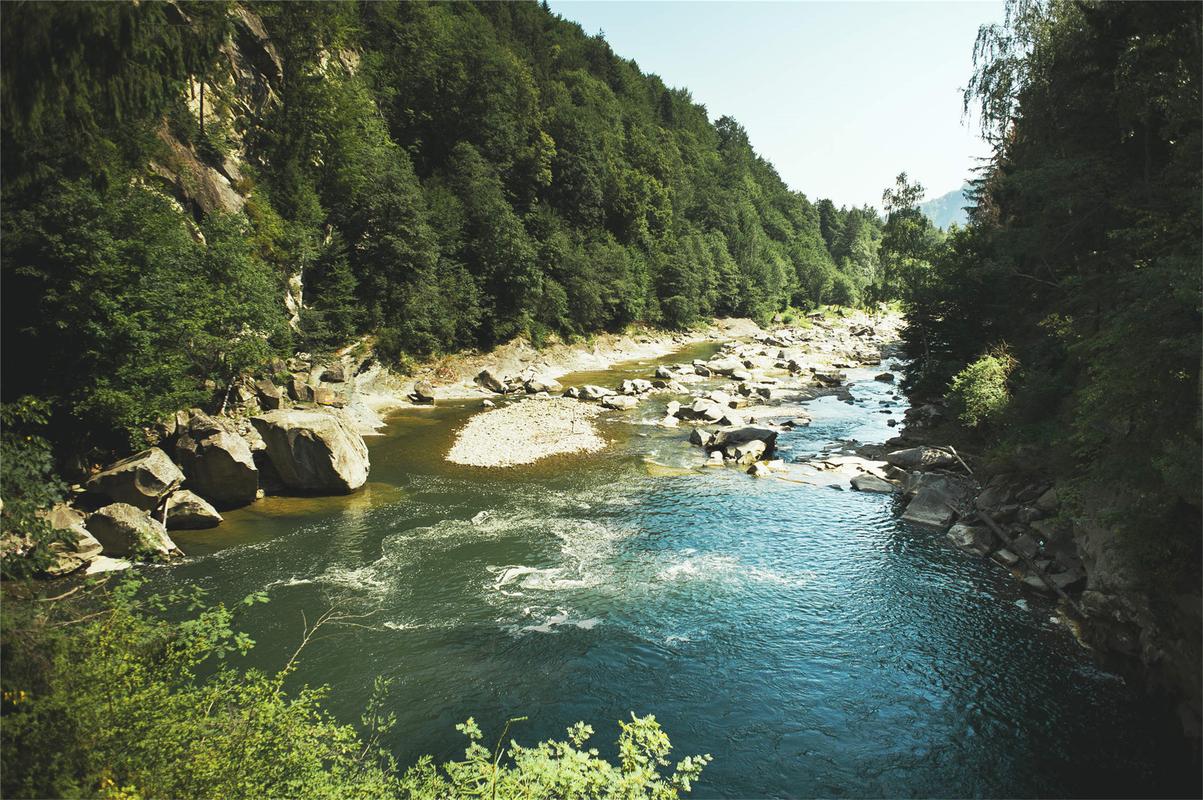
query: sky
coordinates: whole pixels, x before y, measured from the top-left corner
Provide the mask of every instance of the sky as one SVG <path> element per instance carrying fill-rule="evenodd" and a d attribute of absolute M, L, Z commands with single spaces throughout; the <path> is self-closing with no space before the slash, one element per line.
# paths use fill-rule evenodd
<path fill-rule="evenodd" d="M 881 205 L 881 194 L 900 171 L 923 184 L 929 199 L 961 187 L 978 159 L 988 153 L 975 123 L 962 121 L 962 90 L 971 74 L 973 45 L 979 25 L 1002 21 L 1003 2 L 818 2 L 551 0 L 552 11 L 581 25 L 589 35 L 602 31 L 618 56 L 634 59 L 644 73 L 656 73 L 669 86 L 687 88 L 713 119 L 729 114 L 746 128 L 755 150 L 774 164 L 786 184 L 814 200 L 827 197 L 839 205 Z"/>

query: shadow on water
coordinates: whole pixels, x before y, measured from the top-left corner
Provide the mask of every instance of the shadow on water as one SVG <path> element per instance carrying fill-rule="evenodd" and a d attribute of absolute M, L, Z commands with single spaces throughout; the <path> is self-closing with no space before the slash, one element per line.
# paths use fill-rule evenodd
<path fill-rule="evenodd" d="M 939 535 L 897 521 L 888 497 L 749 477 L 735 470 L 702 468 L 702 452 L 684 443 L 688 430 L 655 427 L 667 398 L 658 396 L 631 412 L 606 413 L 598 421 L 612 446 L 600 454 L 556 457 L 527 467 L 496 471 L 452 465 L 443 459 L 458 427 L 480 407 L 476 400 L 394 414 L 386 435 L 370 439 L 372 483 L 352 496 L 329 498 L 271 498 L 230 514 L 218 530 L 178 536 L 190 560 L 176 569 L 155 571 L 156 581 L 196 581 L 222 600 L 265 589 L 273 600 L 246 619 L 256 665 L 277 668 L 300 640 L 302 611 L 311 619 L 333 604 L 367 616 L 364 628 L 342 629 L 310 645 L 297 679 L 332 686 L 334 709 L 345 720 L 357 719 L 377 674 L 396 678 L 392 704 L 400 722 L 390 744 L 404 764 L 429 751 L 441 759 L 458 754 L 465 743 L 452 727 L 470 714 L 495 733 L 510 715 L 530 715 L 513 733 L 524 742 L 559 735 L 576 719 L 592 722 L 601 751 L 612 756 L 618 721 L 632 712 L 655 714 L 673 738 L 675 756 L 710 751 L 716 759 L 695 791 L 701 797 L 868 796 L 1138 796 L 1198 793 L 1198 779 L 1173 728 L 1134 686 L 1100 668 L 1052 618 L 1055 610 L 990 563 L 955 552 Z M 855 442 L 881 442 L 893 434 L 885 420 L 903 410 L 891 387 L 853 370 L 852 405 L 830 396 L 806 403 L 813 425 L 781 435 L 781 453 L 792 461 Z M 656 361 L 567 377 L 568 385 L 648 376 Z M 703 343 L 664 361 L 707 357 L 716 346 Z"/>

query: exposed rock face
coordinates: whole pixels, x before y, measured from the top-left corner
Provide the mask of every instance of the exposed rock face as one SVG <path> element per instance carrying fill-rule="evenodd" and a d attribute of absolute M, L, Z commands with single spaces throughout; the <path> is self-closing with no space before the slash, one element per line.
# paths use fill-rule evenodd
<path fill-rule="evenodd" d="M 214 527 L 222 523 L 222 517 L 215 508 L 198 495 L 188 490 L 181 490 L 172 494 L 168 499 L 166 507 L 166 526 L 168 530 L 185 529 L 201 529 Z"/>
<path fill-rule="evenodd" d="M 266 443 L 268 456 L 285 486 L 294 491 L 330 493 L 350 493 L 366 482 L 370 467 L 367 447 L 361 435 L 336 414 L 320 410 L 291 409 L 274 411 L 251 419 Z"/>
<path fill-rule="evenodd" d="M 314 391 L 312 387 L 308 385 L 306 378 L 302 375 L 293 375 L 289 382 L 287 387 L 290 398 L 295 401 L 300 402 L 314 402 Z"/>
<path fill-rule="evenodd" d="M 892 452 L 885 455 L 886 462 L 893 466 L 903 469 L 912 470 L 919 470 L 932 469 L 951 466 L 956 463 L 956 459 L 949 453 L 931 447 L 921 446 Z"/>
<path fill-rule="evenodd" d="M 178 554 L 179 550 L 168 536 L 163 526 L 144 511 L 126 503 L 114 503 L 98 510 L 89 517 L 87 523 L 88 530 L 102 546 L 106 555 L 162 556 Z"/>
<path fill-rule="evenodd" d="M 184 479 L 184 474 L 164 451 L 158 448 L 151 448 L 117 462 L 93 477 L 86 484 L 88 489 L 104 495 L 117 503 L 126 503 L 143 510 L 153 510 L 165 496 L 176 489 Z"/>
<path fill-rule="evenodd" d="M 187 476 L 189 488 L 221 509 L 236 508 L 250 503 L 255 499 L 259 484 L 259 478 L 250 447 L 244 439 L 214 420 L 198 413 L 190 419 L 188 432 L 179 438 L 176 445 L 176 455 Z"/>

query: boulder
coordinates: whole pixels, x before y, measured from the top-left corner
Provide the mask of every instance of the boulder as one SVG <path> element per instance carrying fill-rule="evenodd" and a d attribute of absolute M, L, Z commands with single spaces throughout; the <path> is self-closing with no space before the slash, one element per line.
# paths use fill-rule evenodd
<path fill-rule="evenodd" d="M 902 515 L 903 520 L 917 524 L 944 530 L 955 520 L 957 512 L 948 506 L 955 503 L 955 496 L 940 485 L 920 486 Z"/>
<path fill-rule="evenodd" d="M 86 515 L 82 512 L 61 502 L 41 516 L 56 530 L 66 531 L 68 542 L 54 542 L 49 548 L 55 559 L 46 569 L 47 574 L 57 577 L 73 572 L 101 555 L 103 547 L 86 529 Z"/>
<path fill-rule="evenodd" d="M 166 506 L 166 526 L 168 530 L 185 529 L 201 529 L 214 527 L 222 523 L 222 517 L 214 507 L 193 491 L 181 490 L 174 493 L 168 498 Z"/>
<path fill-rule="evenodd" d="M 752 464 L 747 471 L 747 474 L 751 475 L 754 477 L 766 477 L 770 475 L 772 471 L 766 462 L 758 462 Z"/>
<path fill-rule="evenodd" d="M 184 479 L 184 474 L 163 450 L 157 447 L 146 450 L 117 462 L 91 478 L 86 485 L 88 490 L 99 493 L 118 503 L 126 503 L 144 510 L 153 510 L 166 495 L 175 490 Z"/>
<path fill-rule="evenodd" d="M 552 393 L 561 392 L 563 389 L 562 384 L 551 378 L 539 377 L 529 379 L 525 382 L 524 386 L 526 393 L 535 394 L 542 392 Z"/>
<path fill-rule="evenodd" d="M 318 409 L 292 409 L 269 412 L 250 420 L 267 444 L 267 455 L 284 485 L 292 490 L 325 493 L 349 493 L 366 483 L 370 467 L 368 450 L 362 436 L 339 415 Z"/>
<path fill-rule="evenodd" d="M 759 439 L 754 439 L 738 444 L 726 444 L 723 448 L 724 455 L 734 460 L 739 464 L 752 464 L 759 460 L 766 454 L 767 448 L 766 443 Z"/>
<path fill-rule="evenodd" d="M 681 407 L 680 402 L 675 400 L 667 402 L 665 413 L 671 416 L 676 416 Z"/>
<path fill-rule="evenodd" d="M 495 393 L 503 394 L 507 391 L 507 386 L 503 376 L 499 375 L 490 368 L 485 368 L 474 378 L 474 382 L 479 386 Z"/>
<path fill-rule="evenodd" d="M 600 400 L 601 405 L 611 409 L 620 410 L 634 408 L 638 402 L 635 397 L 624 395 L 609 395 Z"/>
<path fill-rule="evenodd" d="M 416 381 L 409 397 L 417 404 L 433 405 L 435 401 L 434 389 L 431 383 L 427 381 Z"/>
<path fill-rule="evenodd" d="M 320 380 L 331 383 L 340 383 L 345 382 L 345 370 L 341 364 L 335 364 L 324 369 L 320 376 Z"/>
<path fill-rule="evenodd" d="M 865 473 L 856 476 L 851 479 L 851 485 L 854 490 L 863 492 L 876 493 L 891 494 L 899 490 L 894 484 L 876 475 L 869 473 Z"/>
<path fill-rule="evenodd" d="M 730 377 L 735 377 L 735 372 L 746 372 L 743 363 L 736 359 L 731 358 L 729 359 L 717 359 L 706 362 L 705 367 L 709 372 Z"/>
<path fill-rule="evenodd" d="M 660 379 L 669 380 L 674 379 L 674 372 L 666 366 L 662 365 L 655 370 L 655 377 Z"/>
<path fill-rule="evenodd" d="M 127 503 L 115 503 L 99 509 L 88 517 L 87 529 L 101 545 L 106 555 L 163 556 L 179 554 L 179 551 L 160 522 L 151 518 L 145 511 Z"/>
<path fill-rule="evenodd" d="M 1040 495 L 1035 501 L 1035 507 L 1046 514 L 1055 514 L 1059 506 L 1059 500 L 1055 487 L 1051 487 Z"/>
<path fill-rule="evenodd" d="M 746 424 L 743 418 L 733 412 L 726 412 L 722 418 L 718 422 L 719 426 L 730 427 L 742 427 Z"/>
<path fill-rule="evenodd" d="M 347 401 L 332 389 L 328 387 L 319 387 L 314 390 L 314 401 L 319 405 L 340 408 L 345 407 Z"/>
<path fill-rule="evenodd" d="M 893 466 L 910 470 L 924 470 L 951 466 L 956 463 L 955 457 L 944 451 L 924 446 L 894 451 L 885 455 L 885 461 Z"/>
<path fill-rule="evenodd" d="M 259 484 L 259 476 L 250 447 L 244 438 L 201 414 L 190 420 L 189 431 L 178 439 L 176 446 L 176 457 L 183 468 L 189 489 L 221 509 L 238 508 L 254 501 Z"/>
<path fill-rule="evenodd" d="M 751 426 L 739 428 L 734 428 L 729 431 L 719 431 L 707 446 L 712 450 L 722 450 L 730 455 L 728 451 L 751 442 L 759 442 L 764 445 L 763 454 L 770 454 L 777 444 L 777 432 L 769 428 L 762 428 Z"/>
<path fill-rule="evenodd" d="M 578 388 L 577 395 L 581 400 L 592 401 L 596 401 L 614 394 L 613 390 L 603 387 L 595 385 L 585 385 Z"/>
<path fill-rule="evenodd" d="M 488 399 L 482 400 L 482 408 L 487 408 L 491 409 L 496 407 L 496 403 Z"/>
<path fill-rule="evenodd" d="M 678 427 L 679 421 L 675 416 L 667 415 L 657 423 L 662 427 L 671 428 Z"/>
<path fill-rule="evenodd" d="M 264 378 L 257 381 L 255 385 L 261 408 L 267 410 L 271 410 L 281 408 L 284 404 L 283 395 L 279 388 L 270 379 Z"/>
<path fill-rule="evenodd" d="M 288 394 L 291 399 L 298 402 L 314 402 L 314 391 L 312 387 L 308 385 L 306 377 L 302 375 L 293 375 L 290 379 L 287 385 Z"/>
<path fill-rule="evenodd" d="M 983 526 L 973 526 L 962 523 L 958 523 L 948 530 L 947 536 L 952 543 L 959 548 L 978 556 L 988 555 L 994 548 L 994 536 L 990 530 Z"/>
<path fill-rule="evenodd" d="M 895 375 L 888 372 L 875 375 L 874 380 L 887 383 L 895 383 Z"/>
<path fill-rule="evenodd" d="M 689 440 L 691 444 L 702 447 L 708 448 L 713 438 L 713 434 L 701 428 L 694 428 L 690 435 Z"/>

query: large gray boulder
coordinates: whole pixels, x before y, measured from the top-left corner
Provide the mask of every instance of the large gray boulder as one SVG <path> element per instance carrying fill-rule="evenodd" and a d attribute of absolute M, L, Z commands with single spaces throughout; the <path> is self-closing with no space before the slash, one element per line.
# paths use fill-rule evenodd
<path fill-rule="evenodd" d="M 533 377 L 524 382 L 524 388 L 527 393 L 532 394 L 537 394 L 541 392 L 554 393 L 561 392 L 563 389 L 562 384 L 553 378 L 547 377 Z"/>
<path fill-rule="evenodd" d="M 117 462 L 91 478 L 86 485 L 87 489 L 101 494 L 118 503 L 126 503 L 143 510 L 151 510 L 157 507 L 162 499 L 177 488 L 184 479 L 184 474 L 163 450 L 157 447 L 146 450 Z"/>
<path fill-rule="evenodd" d="M 246 441 L 229 427 L 199 413 L 190 419 L 188 432 L 177 439 L 176 456 L 187 477 L 188 487 L 220 509 L 236 508 L 254 502 L 259 486 L 259 476 L 250 447 Z"/>
<path fill-rule="evenodd" d="M 284 396 L 279 387 L 269 378 L 264 378 L 257 381 L 255 385 L 261 407 L 266 410 L 278 409 L 284 406 Z"/>
<path fill-rule="evenodd" d="M 370 467 L 368 450 L 362 436 L 339 415 L 318 409 L 291 409 L 274 411 L 252 418 L 252 423 L 264 439 L 269 459 L 286 487 L 294 491 L 325 493 L 349 493 L 366 483 Z"/>
<path fill-rule="evenodd" d="M 902 469 L 913 470 L 922 470 L 949 467 L 956 463 L 955 457 L 948 452 L 925 446 L 911 448 L 891 452 L 885 455 L 885 461 L 891 465 Z"/>
<path fill-rule="evenodd" d="M 181 490 L 174 493 L 168 498 L 166 506 L 166 526 L 168 530 L 187 529 L 202 529 L 214 527 L 220 524 L 223 518 L 213 506 L 195 493 L 187 490 Z"/>
<path fill-rule="evenodd" d="M 151 518 L 145 511 L 125 503 L 115 503 L 104 507 L 90 515 L 87 521 L 87 529 L 101 545 L 106 555 L 130 555 L 142 557 L 177 555 L 180 551 L 169 537 L 161 523 Z"/>

